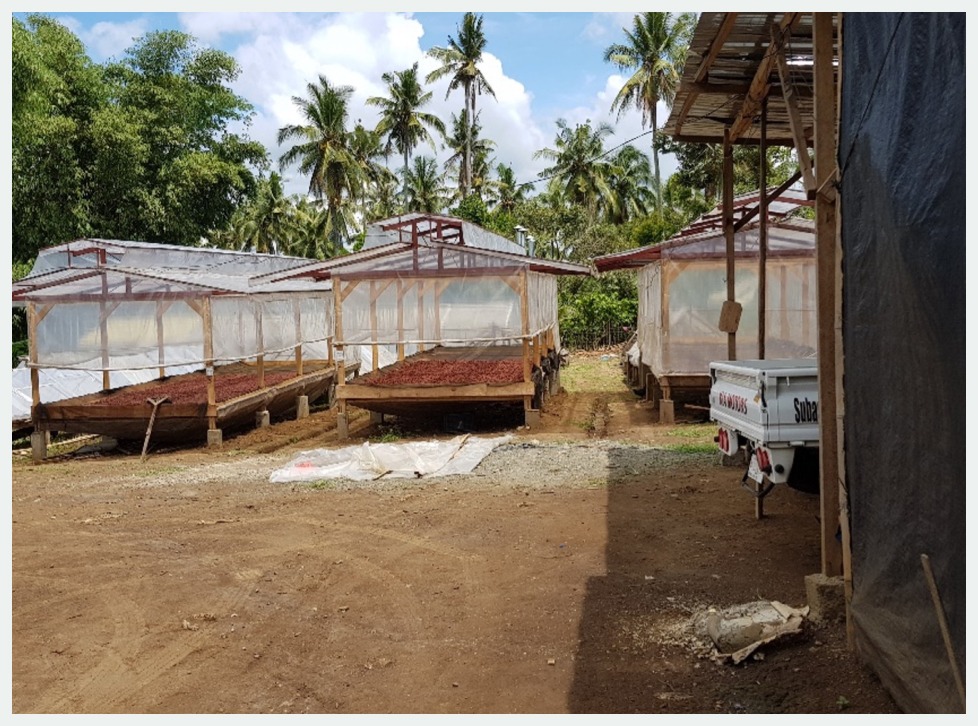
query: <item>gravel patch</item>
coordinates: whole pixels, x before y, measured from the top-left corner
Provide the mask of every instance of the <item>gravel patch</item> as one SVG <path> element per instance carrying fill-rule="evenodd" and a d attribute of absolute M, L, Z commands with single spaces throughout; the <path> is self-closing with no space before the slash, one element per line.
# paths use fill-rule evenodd
<path fill-rule="evenodd" d="M 196 485 L 238 482 L 244 485 L 267 484 L 272 487 L 309 487 L 334 490 L 357 489 L 401 489 L 431 484 L 454 488 L 480 487 L 528 489 L 590 488 L 607 486 L 626 479 L 668 469 L 710 466 L 717 464 L 717 455 L 710 453 L 690 453 L 661 448 L 603 440 L 560 443 L 538 442 L 533 440 L 499 445 L 469 474 L 415 479 L 380 479 L 369 481 L 332 479 L 310 483 L 268 484 L 272 472 L 286 465 L 296 454 L 254 456 L 163 471 L 136 473 L 127 479 L 127 485 L 142 487 L 163 487 L 185 485 L 190 477 Z"/>

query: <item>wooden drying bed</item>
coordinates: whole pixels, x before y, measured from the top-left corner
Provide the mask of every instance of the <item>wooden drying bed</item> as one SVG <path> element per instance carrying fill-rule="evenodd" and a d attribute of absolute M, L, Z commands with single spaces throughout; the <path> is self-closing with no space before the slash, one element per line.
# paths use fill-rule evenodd
<path fill-rule="evenodd" d="M 159 404 L 151 434 L 154 441 L 175 443 L 203 440 L 209 427 L 207 396 L 207 377 L 203 370 L 136 385 L 40 405 L 37 429 L 63 432 L 97 434 L 123 440 L 141 440 L 145 435 L 154 407 L 149 401 L 167 397 L 169 401 Z M 216 398 L 216 427 L 228 431 L 254 425 L 257 413 L 266 410 L 273 418 L 295 410 L 298 396 L 307 396 L 310 403 L 327 394 L 335 379 L 335 368 L 331 365 L 305 364 L 306 373 L 297 375 L 293 364 L 277 366 L 265 362 L 265 387 L 260 389 L 257 369 L 246 364 L 234 364 L 217 368 L 214 375 Z"/>
<path fill-rule="evenodd" d="M 415 414 L 431 412 L 452 412 L 461 406 L 484 402 L 522 402 L 535 394 L 535 382 L 524 382 L 524 362 L 521 346 L 452 347 L 439 347 L 413 355 L 392 365 L 359 377 L 337 388 L 337 399 L 358 407 L 380 413 L 399 414 Z"/>

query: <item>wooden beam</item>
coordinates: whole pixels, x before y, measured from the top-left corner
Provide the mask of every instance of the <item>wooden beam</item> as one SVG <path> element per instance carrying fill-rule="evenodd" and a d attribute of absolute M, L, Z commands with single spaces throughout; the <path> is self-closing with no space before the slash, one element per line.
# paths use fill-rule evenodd
<path fill-rule="evenodd" d="M 37 342 L 38 317 L 36 304 L 32 302 L 27 304 L 28 342 L 28 359 L 31 364 L 30 371 L 32 394 L 32 401 L 31 416 L 32 422 L 36 428 L 38 421 L 38 408 L 40 403 L 39 384 L 39 371 L 36 365 L 38 361 Z"/>
<path fill-rule="evenodd" d="M 531 382 L 531 367 L 529 355 L 529 342 L 528 337 L 530 330 L 528 295 L 527 272 L 524 270 L 521 274 L 521 289 L 520 293 L 521 303 L 521 316 L 522 322 L 521 326 L 522 340 L 523 380 L 527 383 Z"/>
<path fill-rule="evenodd" d="M 338 388 L 337 395 L 343 400 L 355 403 L 358 400 L 415 401 L 445 401 L 519 399 L 534 393 L 534 385 L 531 381 L 494 385 L 484 383 L 461 385 L 442 385 L 420 386 L 411 385 L 397 386 L 387 386 L 356 384 L 350 384 L 344 387 L 342 391 Z"/>
<path fill-rule="evenodd" d="M 334 292 L 333 298 L 334 304 L 334 331 L 335 339 L 343 342 L 342 298 L 339 292 L 343 281 L 338 277 L 333 276 Z M 345 347 L 340 343 L 337 347 L 337 353 L 336 358 L 337 370 L 336 389 L 338 395 L 342 387 L 346 385 L 345 358 Z M 338 412 L 345 415 L 345 409 L 342 409 Z"/>
<path fill-rule="evenodd" d="M 752 125 L 760 107 L 761 102 L 769 93 L 771 86 L 770 76 L 774 68 L 777 52 L 783 46 L 785 31 L 795 23 L 800 13 L 785 13 L 777 26 L 772 27 L 772 42 L 760 62 L 750 85 L 750 90 L 745 98 L 740 111 L 736 119 L 730 127 L 730 143 L 736 142 Z"/>
<path fill-rule="evenodd" d="M 410 287 L 413 283 L 405 286 L 403 281 L 399 278 L 396 282 L 397 308 L 397 359 L 402 362 L 405 357 L 405 347 L 403 341 L 405 337 L 404 332 L 404 309 L 403 300 L 406 287 Z"/>
<path fill-rule="evenodd" d="M 301 318 L 301 305 L 299 300 L 295 298 L 292 301 L 296 344 L 294 348 L 294 356 L 297 375 L 303 375 L 302 343 Z"/>
<path fill-rule="evenodd" d="M 377 341 L 378 335 L 378 324 L 377 301 L 379 294 L 376 290 L 377 282 L 372 279 L 369 283 L 370 294 L 369 311 L 371 342 L 371 359 L 372 371 L 379 370 L 379 353 Z"/>
<path fill-rule="evenodd" d="M 677 117 L 676 128 L 677 133 L 681 131 L 682 126 L 686 119 L 699 92 L 698 87 L 709 84 L 702 83 L 707 79 L 710 68 L 722 49 L 729 35 L 736 23 L 737 13 L 727 13 L 718 30 L 709 48 L 701 61 L 692 85 L 688 87 L 687 97 L 681 110 Z M 748 92 L 747 88 L 742 93 Z M 711 92 L 718 92 L 711 89 Z"/>
<path fill-rule="evenodd" d="M 165 377 L 165 340 L 164 335 L 163 316 L 172 303 L 171 301 L 161 301 L 157 301 L 156 312 L 157 344 L 158 346 L 158 377 L 161 379 Z"/>
<path fill-rule="evenodd" d="M 766 352 L 766 321 L 767 261 L 768 206 L 767 187 L 767 164 L 766 153 L 767 113 L 768 103 L 766 98 L 762 104 L 761 119 L 759 185 L 759 197 L 758 204 L 755 208 L 759 217 L 758 241 L 759 249 L 758 284 L 758 327 L 757 334 L 758 360 L 764 360 Z"/>
<path fill-rule="evenodd" d="M 726 281 L 727 303 L 735 303 L 735 234 L 733 226 L 733 156 L 730 130 L 725 128 L 724 133 L 722 177 L 722 206 L 723 224 L 726 247 Z M 728 360 L 736 360 L 736 331 L 727 333 L 727 350 Z"/>
<path fill-rule="evenodd" d="M 767 197 L 767 202 L 775 201 L 790 187 L 801 178 L 801 172 L 797 171 L 785 182 L 770 193 Z M 734 225 L 734 232 L 738 231 L 755 217 L 760 212 L 760 205 L 749 210 L 736 221 Z M 760 188 L 764 188 L 763 182 Z"/>
<path fill-rule="evenodd" d="M 257 364 L 258 384 L 260 390 L 266 387 L 265 378 L 263 320 L 262 307 L 261 303 L 256 301 L 255 304 L 255 323 L 258 354 L 256 364 Z"/>
<path fill-rule="evenodd" d="M 818 194 L 815 199 L 816 229 L 819 409 L 820 449 L 820 502 L 822 575 L 843 576 L 842 547 L 836 536 L 840 523 L 839 494 L 839 464 L 837 426 L 836 351 L 835 317 L 838 305 L 835 298 L 838 269 L 836 231 L 837 227 L 835 195 Z M 814 21 L 815 39 L 815 145 L 817 178 L 813 178 L 813 188 L 822 188 L 835 175 L 837 147 L 832 13 L 815 13 Z"/>
<path fill-rule="evenodd" d="M 796 150 L 803 179 L 803 183 L 810 199 L 814 197 L 816 183 L 808 150 L 808 145 L 803 122 L 791 80 L 790 73 L 784 53 L 783 43 L 774 52 L 779 75 L 781 80 L 782 91 Z M 776 44 L 775 32 L 772 28 L 772 49 Z"/>
<path fill-rule="evenodd" d="M 108 329 L 107 320 L 112 311 L 106 308 L 105 296 L 107 298 L 107 275 L 103 272 L 101 276 L 103 298 L 100 304 L 100 340 L 102 371 L 102 384 L 103 390 L 110 390 L 111 384 L 109 365 L 108 340 Z"/>
<path fill-rule="evenodd" d="M 205 296 L 202 301 L 203 319 L 203 353 L 205 365 L 205 371 L 207 378 L 207 406 L 208 428 L 215 431 L 217 427 L 216 391 L 215 382 L 212 314 L 211 307 L 211 301 L 209 296 Z"/>

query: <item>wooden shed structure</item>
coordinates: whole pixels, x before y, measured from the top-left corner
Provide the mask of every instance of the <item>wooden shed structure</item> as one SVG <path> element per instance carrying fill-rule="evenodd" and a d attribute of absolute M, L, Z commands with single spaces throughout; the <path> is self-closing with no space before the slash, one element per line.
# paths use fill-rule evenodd
<path fill-rule="evenodd" d="M 674 422 L 675 405 L 708 406 L 711 362 L 727 357 L 727 336 L 718 326 L 726 299 L 726 246 L 721 208 L 702 216 L 665 242 L 594 258 L 597 272 L 636 268 L 639 299 L 636 341 L 624 356 L 623 365 L 630 386 L 654 404 L 661 422 Z M 734 256 L 739 269 L 735 295 L 740 306 L 739 343 L 744 349 L 756 350 L 759 357 L 795 358 L 815 355 L 817 326 L 816 321 L 815 239 L 813 222 L 798 215 L 800 208 L 812 205 L 801 188 L 770 190 L 762 267 L 760 225 L 757 211 L 760 195 L 757 191 L 734 199 Z"/>
<path fill-rule="evenodd" d="M 821 499 L 821 570 L 808 581 L 810 596 L 841 581 L 849 642 L 880 677 L 902 709 L 910 713 L 967 712 L 964 682 L 966 612 L 965 459 L 966 446 L 965 302 L 966 114 L 966 13 L 882 13 L 714 12 L 700 14 L 665 133 L 682 141 L 724 145 L 724 229 L 728 245 L 728 301 L 734 306 L 741 269 L 734 254 L 733 143 L 794 146 L 803 187 L 815 203 Z M 739 351 L 735 327 L 728 334 L 728 358 L 735 359 Z"/>
<path fill-rule="evenodd" d="M 354 405 L 377 414 L 414 415 L 460 413 L 487 402 L 522 403 L 528 423 L 535 421 L 545 397 L 558 382 L 561 346 L 557 314 L 557 275 L 591 275 L 591 267 L 529 256 L 521 245 L 464 220 L 440 215 L 413 213 L 370 224 L 363 249 L 357 253 L 265 276 L 266 281 L 307 280 L 333 283 L 336 327 L 335 354 L 339 370 L 337 392 L 339 432 L 348 432 L 347 405 Z M 371 365 L 349 382 L 343 372 L 350 345 L 369 348 Z"/>
<path fill-rule="evenodd" d="M 292 280 L 280 283 L 254 282 L 255 276 L 298 267 L 307 259 L 119 240 L 81 239 L 42 250 L 29 276 L 13 284 L 13 303 L 27 308 L 32 399 L 31 415 L 35 461 L 45 457 L 46 431 L 96 434 L 148 442 L 150 427 L 154 441 L 222 441 L 222 430 L 240 427 L 295 409 L 298 413 L 333 386 L 335 373 L 330 344 L 333 333 L 332 295 L 328 281 Z M 101 374 L 101 392 L 50 401 L 41 400 L 40 371 L 95 371 Z M 152 370 L 153 380 L 131 386 L 129 372 Z"/>

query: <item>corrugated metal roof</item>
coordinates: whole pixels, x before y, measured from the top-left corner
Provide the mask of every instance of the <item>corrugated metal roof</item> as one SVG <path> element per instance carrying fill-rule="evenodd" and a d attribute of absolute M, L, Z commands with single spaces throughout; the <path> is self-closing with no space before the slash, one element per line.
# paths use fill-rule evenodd
<path fill-rule="evenodd" d="M 256 279 L 270 282 L 304 278 L 324 279 L 336 275 L 342 277 L 345 271 L 359 267 L 358 274 L 369 274 L 363 268 L 364 263 L 373 262 L 376 269 L 396 269 L 395 258 L 406 258 L 416 243 L 420 249 L 464 250 L 466 255 L 481 257 L 491 261 L 488 267 L 500 267 L 499 261 L 511 261 L 514 267 L 526 267 L 531 270 L 547 274 L 568 274 L 587 275 L 593 272 L 588 265 L 528 256 L 520 245 L 463 220 L 442 215 L 408 214 L 374 223 L 368 227 L 368 239 L 372 244 L 358 252 L 318 262 L 309 263 L 293 269 L 264 275 Z M 467 267 L 459 270 L 461 274 L 473 271 Z"/>
<path fill-rule="evenodd" d="M 687 246 L 687 255 L 695 256 L 695 252 L 698 248 L 704 256 L 713 256 L 712 245 L 703 245 L 706 240 L 717 238 L 724 242 L 722 206 L 718 206 L 663 242 L 594 258 L 595 269 L 600 272 L 641 267 L 662 257 L 665 251 Z M 789 229 L 793 227 L 805 231 L 810 225 L 807 219 L 788 219 L 803 207 L 813 206 L 803 189 L 796 185 L 789 188 L 768 205 L 769 228 Z M 759 190 L 734 198 L 734 221 L 744 218 L 748 213 L 752 213 L 759 206 Z M 743 226 L 742 231 L 756 228 L 760 222 L 756 217 Z M 772 251 L 777 254 L 779 250 L 777 238 L 771 240 Z"/>
<path fill-rule="evenodd" d="M 108 288 L 115 296 L 130 294 L 149 297 L 185 296 L 192 293 L 237 294 L 256 294 L 328 291 L 331 285 L 325 281 L 303 280 L 271 283 L 257 278 L 306 265 L 311 261 L 303 258 L 132 241 L 85 238 L 41 250 L 30 275 L 12 284 L 12 299 L 15 303 L 46 298 L 63 298 L 73 295 L 98 295 Z"/>

